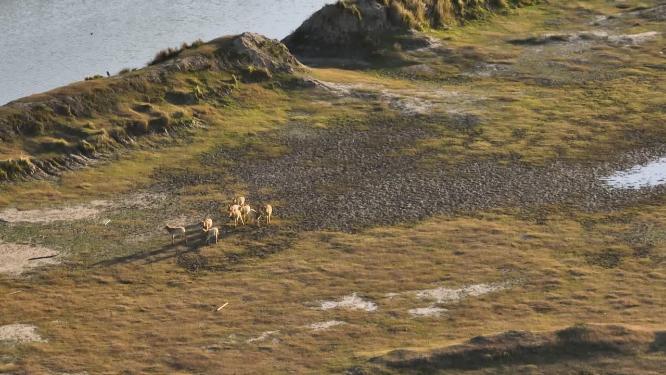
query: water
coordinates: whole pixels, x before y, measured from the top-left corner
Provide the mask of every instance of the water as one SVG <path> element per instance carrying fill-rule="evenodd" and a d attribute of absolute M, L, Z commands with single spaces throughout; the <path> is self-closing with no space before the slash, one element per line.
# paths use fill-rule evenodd
<path fill-rule="evenodd" d="M 666 156 L 645 165 L 639 165 L 625 171 L 620 171 L 610 176 L 603 179 L 611 187 L 623 189 L 638 189 L 646 187 L 652 187 L 663 184 L 666 184 Z"/>
<path fill-rule="evenodd" d="M 248 31 L 257 32 L 273 38 L 283 38 L 300 25 L 306 18 L 331 0 L 154 0 L 148 1 L 118 0 L 0 0 L 0 105 L 12 100 L 81 80 L 86 76 L 97 74 L 105 75 L 107 70 L 113 74 L 126 67 L 143 67 L 161 49 L 198 39 L 209 40 L 220 36 Z"/>

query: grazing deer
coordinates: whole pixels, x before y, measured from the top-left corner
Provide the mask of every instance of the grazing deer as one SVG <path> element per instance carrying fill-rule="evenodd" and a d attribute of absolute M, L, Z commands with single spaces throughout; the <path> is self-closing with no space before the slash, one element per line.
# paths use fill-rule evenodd
<path fill-rule="evenodd" d="M 168 225 L 167 224 L 164 228 L 172 237 L 172 245 L 175 244 L 175 240 L 176 236 L 183 236 L 185 241 L 185 244 L 189 243 L 188 242 L 186 231 L 187 230 L 183 227 L 172 227 Z"/>
<path fill-rule="evenodd" d="M 244 221 L 249 223 L 248 217 L 251 212 L 253 211 L 249 204 L 246 204 L 241 206 L 240 211 Z"/>
<path fill-rule="evenodd" d="M 206 232 L 213 227 L 213 222 L 211 218 L 206 218 L 200 223 L 204 231 Z"/>
<path fill-rule="evenodd" d="M 219 233 L 219 228 L 215 227 L 213 227 L 206 230 L 204 231 L 207 232 L 206 243 L 207 244 L 209 244 L 212 238 L 213 239 L 214 239 L 216 245 L 218 243 Z"/>
<path fill-rule="evenodd" d="M 235 198 L 234 197 L 233 203 L 237 205 L 242 206 L 245 204 L 245 197 L 243 196 L 239 196 Z"/>
<path fill-rule="evenodd" d="M 273 210 L 272 205 L 268 204 L 266 204 L 260 208 L 260 215 L 257 221 L 259 224 L 259 220 L 263 217 L 265 217 L 267 225 L 270 225 Z"/>
<path fill-rule="evenodd" d="M 233 205 L 229 206 L 229 217 L 234 219 L 234 226 L 236 227 L 238 223 L 238 221 L 241 221 L 242 225 L 245 225 L 243 218 L 243 215 L 241 214 L 240 207 L 237 205 Z"/>

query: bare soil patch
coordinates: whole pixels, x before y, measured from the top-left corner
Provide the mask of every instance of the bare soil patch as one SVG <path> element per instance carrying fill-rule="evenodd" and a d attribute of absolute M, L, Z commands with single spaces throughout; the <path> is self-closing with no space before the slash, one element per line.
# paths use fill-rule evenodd
<path fill-rule="evenodd" d="M 58 264 L 57 251 L 44 247 L 0 242 L 0 274 L 7 274 L 11 276 L 18 276 L 27 271 L 41 266 Z"/>
<path fill-rule="evenodd" d="M 449 310 L 443 308 L 432 306 L 428 306 L 430 307 L 415 308 L 408 311 L 412 317 L 440 317 L 444 313 Z"/>
<path fill-rule="evenodd" d="M 339 308 L 353 310 L 362 310 L 368 312 L 372 312 L 377 310 L 377 305 L 373 302 L 362 298 L 357 295 L 357 292 L 352 294 L 341 298 L 341 299 L 333 301 L 325 301 L 321 302 L 320 307 L 323 310 L 327 310 Z"/>
<path fill-rule="evenodd" d="M 166 194 L 162 193 L 137 192 L 120 199 L 114 201 L 106 200 L 94 200 L 84 204 L 26 210 L 21 210 L 14 208 L 9 208 L 0 212 L 0 222 L 4 221 L 11 223 L 40 223 L 45 224 L 60 221 L 74 221 L 94 218 L 99 216 L 103 212 L 112 209 L 146 209 L 155 206 L 166 199 Z"/>
<path fill-rule="evenodd" d="M 432 289 L 423 290 L 415 292 L 416 296 L 421 299 L 425 299 L 432 300 L 439 304 L 455 303 L 467 297 L 475 297 L 490 293 L 501 291 L 510 287 L 510 283 L 506 282 L 497 282 L 499 283 L 479 284 L 470 285 L 460 288 L 452 288 L 440 287 Z"/>
<path fill-rule="evenodd" d="M 33 223 L 49 223 L 57 221 L 71 221 L 92 218 L 98 215 L 103 209 L 107 208 L 111 205 L 110 201 L 96 200 L 87 204 L 81 205 L 29 210 L 18 210 L 14 208 L 10 208 L 0 212 L 0 219 L 12 223 L 22 222 Z"/>
<path fill-rule="evenodd" d="M 266 331 L 262 333 L 258 336 L 247 340 L 246 343 L 251 343 L 264 341 L 279 334 L 281 332 L 278 330 L 276 331 Z"/>
<path fill-rule="evenodd" d="M 346 324 L 346 322 L 342 321 L 335 320 L 331 320 L 329 321 L 319 322 L 308 325 L 307 328 L 308 328 L 314 331 L 322 331 L 327 330 L 333 327 Z"/>
<path fill-rule="evenodd" d="M 37 332 L 37 327 L 32 325 L 24 324 L 10 324 L 6 325 L 0 326 L 0 342 L 5 341 L 18 344 L 28 343 L 35 342 L 46 342 Z"/>

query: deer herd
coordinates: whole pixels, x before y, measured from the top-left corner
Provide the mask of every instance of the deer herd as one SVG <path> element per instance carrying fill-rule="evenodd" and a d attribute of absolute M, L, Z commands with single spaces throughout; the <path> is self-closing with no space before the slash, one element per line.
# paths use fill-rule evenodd
<path fill-rule="evenodd" d="M 252 208 L 246 201 L 244 196 L 235 197 L 232 203 L 228 207 L 228 216 L 233 221 L 234 227 L 237 227 L 239 222 L 243 225 L 254 223 L 258 226 L 261 226 L 261 221 L 263 220 L 270 226 L 273 209 L 271 204 L 262 205 L 258 211 Z M 213 227 L 213 220 L 209 217 L 207 217 L 199 223 L 203 231 L 206 235 L 205 243 L 208 244 L 212 242 L 217 243 L 219 237 L 220 231 L 218 227 Z M 164 228 L 170 236 L 174 245 L 176 237 L 183 237 L 186 245 L 188 243 L 187 232 L 185 227 L 176 226 L 174 227 L 167 225 Z"/>

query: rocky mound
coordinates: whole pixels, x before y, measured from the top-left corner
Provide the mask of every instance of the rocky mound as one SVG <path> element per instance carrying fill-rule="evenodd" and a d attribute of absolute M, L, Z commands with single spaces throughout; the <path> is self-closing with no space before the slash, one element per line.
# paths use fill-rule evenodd
<path fill-rule="evenodd" d="M 618 325 L 585 325 L 575 326 L 554 332 L 538 333 L 523 331 L 510 331 L 496 335 L 475 337 L 463 344 L 422 352 L 407 350 L 396 350 L 382 356 L 371 359 L 371 363 L 387 368 L 425 373 L 432 373 L 448 370 L 471 370 L 528 363 L 533 364 L 545 364 L 554 361 L 562 363 L 573 360 L 583 361 L 600 356 L 629 356 L 651 352 L 661 357 L 664 364 L 663 332 L 657 332 L 637 330 Z"/>
<path fill-rule="evenodd" d="M 282 43 L 254 33 L 245 33 L 187 47 L 166 54 L 165 58 L 145 68 L 107 78 L 100 77 L 73 84 L 45 93 L 21 99 L 0 107 L 0 141 L 12 152 L 4 155 L 0 149 L 0 181 L 16 179 L 31 176 L 44 177 L 88 165 L 105 154 L 119 147 L 135 144 L 137 137 L 157 133 L 166 133 L 197 125 L 197 119 L 190 117 L 187 109 L 169 113 L 160 109 L 162 103 L 180 106 L 197 104 L 203 100 L 221 100 L 238 87 L 238 81 L 253 82 L 269 80 L 276 74 L 289 74 L 303 67 Z M 208 86 L 196 83 L 186 84 L 174 77 L 177 72 L 224 72 L 227 82 L 217 82 Z M 20 158 L 12 157 L 17 154 L 28 155 Z"/>
<path fill-rule="evenodd" d="M 397 41 L 404 47 L 418 46 L 424 43 L 424 38 L 406 33 L 411 30 L 421 30 L 431 28 L 446 28 L 462 23 L 467 20 L 483 18 L 499 10 L 534 3 L 532 0 L 342 0 L 335 4 L 327 5 L 308 19 L 293 33 L 283 40 L 292 52 L 300 57 L 369 57 L 380 47 Z"/>

